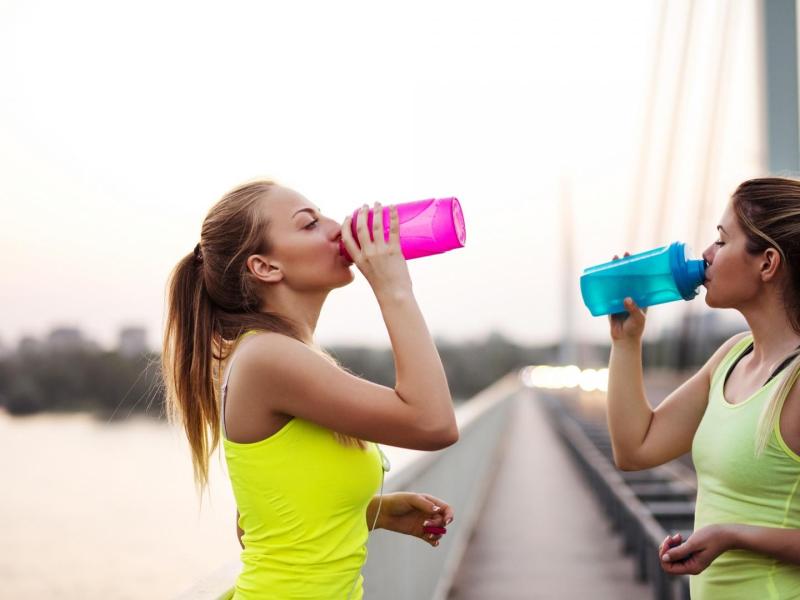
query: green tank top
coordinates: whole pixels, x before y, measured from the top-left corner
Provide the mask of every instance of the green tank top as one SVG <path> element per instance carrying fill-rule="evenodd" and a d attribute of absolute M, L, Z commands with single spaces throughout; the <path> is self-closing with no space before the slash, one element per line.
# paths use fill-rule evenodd
<path fill-rule="evenodd" d="M 324 600 L 349 598 L 359 599 L 363 597 L 361 569 L 366 559 L 366 543 L 368 535 L 366 508 L 379 487 L 382 475 L 382 464 L 377 446 L 369 443 L 366 449 L 342 445 L 331 430 L 295 417 L 276 433 L 265 439 L 252 443 L 237 443 L 227 439 L 224 427 L 224 407 L 227 379 L 222 388 L 223 443 L 229 475 L 240 516 L 239 524 L 243 531 L 242 570 L 236 582 L 234 599 L 264 598 Z M 233 365 L 231 357 L 228 376 Z"/>
<path fill-rule="evenodd" d="M 761 457 L 755 458 L 755 447 L 759 418 L 767 400 L 778 388 L 781 377 L 775 377 L 750 397 L 736 405 L 726 402 L 723 391 L 727 373 L 752 342 L 752 336 L 746 336 L 732 348 L 713 373 L 707 407 L 693 441 L 692 455 L 698 478 L 698 489 L 695 516 L 695 531 L 710 524 L 736 523 L 775 528 L 800 528 L 800 457 L 787 446 L 781 435 L 779 425 L 774 428 L 769 444 Z M 800 598 L 800 566 L 780 562 L 765 555 L 739 550 L 724 552 L 704 571 L 690 580 L 692 600 L 770 600 Z"/>

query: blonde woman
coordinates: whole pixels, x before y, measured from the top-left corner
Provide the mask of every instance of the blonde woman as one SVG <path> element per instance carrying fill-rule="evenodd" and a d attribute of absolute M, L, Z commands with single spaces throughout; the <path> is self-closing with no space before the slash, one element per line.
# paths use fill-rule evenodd
<path fill-rule="evenodd" d="M 641 344 L 646 314 L 627 299 L 628 314 L 610 318 L 612 345 L 609 369 L 608 418 L 616 464 L 624 470 L 646 469 L 669 461 L 691 450 L 697 473 L 698 485 L 694 532 L 685 540 L 679 535 L 668 537 L 659 550 L 663 570 L 673 574 L 691 574 L 691 592 L 693 600 L 800 598 L 800 385 L 796 384 L 800 368 L 800 183 L 791 179 L 767 178 L 746 181 L 737 188 L 718 225 L 719 238 L 702 254 L 707 262 L 705 302 L 712 307 L 738 310 L 745 318 L 750 330 L 726 341 L 698 372 L 653 410 L 644 395 Z"/>
<path fill-rule="evenodd" d="M 196 481 L 202 488 L 208 481 L 208 459 L 221 438 L 239 514 L 243 569 L 236 583 L 235 598 L 360 598 L 368 529 L 379 527 L 418 537 L 435 547 L 454 512 L 444 501 L 426 494 L 404 493 L 377 495 L 383 477 L 379 443 L 432 451 L 453 444 L 458 438 L 453 406 L 441 362 L 414 297 L 408 270 L 399 248 L 397 212 L 392 208 L 389 240 L 366 230 L 366 205 L 360 210 L 356 242 L 351 233 L 349 218 L 340 226 L 299 193 L 268 181 L 258 181 L 235 188 L 212 207 L 204 221 L 199 244 L 176 265 L 169 282 L 168 315 L 164 338 L 163 371 L 171 414 L 183 424 L 191 447 Z M 339 254 L 340 239 L 372 288 L 381 309 L 394 352 L 396 375 L 395 389 L 368 382 L 345 371 L 314 345 L 314 330 L 328 292 L 352 282 L 351 263 Z M 373 233 L 382 232 L 381 209 L 376 205 Z"/>

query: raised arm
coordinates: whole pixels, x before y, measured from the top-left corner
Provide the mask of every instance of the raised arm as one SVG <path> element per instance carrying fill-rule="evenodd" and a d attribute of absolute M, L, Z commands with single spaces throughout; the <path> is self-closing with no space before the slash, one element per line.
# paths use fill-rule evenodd
<path fill-rule="evenodd" d="M 696 374 L 674 391 L 654 411 L 647 400 L 643 380 L 642 355 L 642 338 L 646 314 L 628 298 L 625 304 L 628 311 L 628 316 L 612 315 L 610 319 L 612 346 L 609 364 L 609 380 L 607 398 L 607 416 L 615 462 L 621 470 L 637 470 L 650 468 L 672 460 L 689 451 L 695 434 L 706 408 L 712 374 L 724 356 L 745 334 L 738 334 L 723 344 Z"/>
<path fill-rule="evenodd" d="M 263 397 L 268 409 L 274 413 L 295 416 L 361 439 L 410 448 L 430 450 L 446 447 L 459 439 L 452 401 L 441 361 L 414 296 L 406 263 L 400 251 L 396 208 L 391 210 L 390 240 L 385 241 L 382 233 L 381 208 L 376 204 L 373 242 L 365 228 L 366 212 L 362 209 L 358 230 L 360 246 L 351 238 L 349 218 L 343 225 L 342 238 L 347 250 L 372 287 L 377 299 L 390 337 L 396 368 L 396 383 L 393 389 L 364 380 L 345 371 L 304 343 L 276 333 L 263 333 L 255 336 L 240 350 L 241 356 L 237 365 L 241 384 Z"/>

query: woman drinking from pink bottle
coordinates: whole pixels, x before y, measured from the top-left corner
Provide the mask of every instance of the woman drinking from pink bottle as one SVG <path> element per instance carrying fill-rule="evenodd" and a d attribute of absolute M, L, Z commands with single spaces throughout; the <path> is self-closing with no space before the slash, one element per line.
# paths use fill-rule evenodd
<path fill-rule="evenodd" d="M 384 213 L 377 204 L 371 230 L 367 225 L 367 206 L 360 209 L 354 237 L 349 216 L 341 227 L 299 193 L 264 180 L 236 187 L 213 206 L 204 220 L 199 244 L 176 265 L 169 284 L 169 306 L 164 342 L 163 367 L 170 408 L 184 427 L 191 446 L 196 480 L 207 483 L 209 457 L 221 437 L 239 515 L 243 569 L 236 583 L 235 598 L 338 599 L 363 597 L 361 572 L 369 530 L 378 527 L 415 536 L 436 547 L 454 511 L 441 499 L 418 493 L 378 494 L 385 465 L 375 442 L 426 450 L 442 449 L 459 439 L 452 403 L 443 367 L 416 301 L 398 237 L 397 210 L 391 209 L 388 240 L 382 234 Z M 351 262 L 340 253 L 340 241 L 375 293 L 391 340 L 396 370 L 396 385 L 392 389 L 360 379 L 341 368 L 314 343 L 314 331 L 327 294 L 353 281 Z"/>

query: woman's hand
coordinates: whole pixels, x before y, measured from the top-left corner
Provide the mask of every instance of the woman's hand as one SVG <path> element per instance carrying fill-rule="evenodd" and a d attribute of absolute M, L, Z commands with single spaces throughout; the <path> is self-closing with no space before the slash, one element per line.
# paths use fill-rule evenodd
<path fill-rule="evenodd" d="M 444 528 L 452 522 L 454 517 L 453 509 L 445 502 L 438 498 L 423 493 L 400 492 L 384 495 L 382 501 L 377 527 L 417 537 L 434 547 L 439 545 L 439 540 L 446 532 L 427 533 L 424 528 Z M 377 506 L 378 496 L 372 502 Z"/>
<path fill-rule="evenodd" d="M 390 206 L 390 228 L 388 241 L 384 238 L 383 217 L 383 209 L 379 202 L 374 204 L 372 230 L 368 231 L 368 206 L 363 205 L 358 214 L 356 230 L 358 242 L 352 236 L 350 215 L 343 221 L 341 232 L 342 242 L 353 261 L 365 277 L 378 297 L 384 294 L 394 295 L 410 292 L 412 285 L 406 262 L 401 252 L 399 238 L 399 221 L 396 206 Z"/>
<path fill-rule="evenodd" d="M 696 575 L 704 570 L 721 554 L 730 549 L 728 530 L 725 525 L 710 525 L 696 531 L 684 542 L 680 533 L 667 537 L 659 548 L 662 569 L 667 573 L 675 575 L 685 574 Z"/>
<path fill-rule="evenodd" d="M 634 341 L 638 342 L 641 338 L 644 330 L 646 309 L 639 308 L 631 298 L 627 297 L 623 302 L 627 312 L 623 313 L 609 314 L 610 333 L 613 341 Z M 616 254 L 612 260 L 618 260 L 619 258 Z M 629 253 L 625 252 L 624 256 L 627 257 Z"/>

